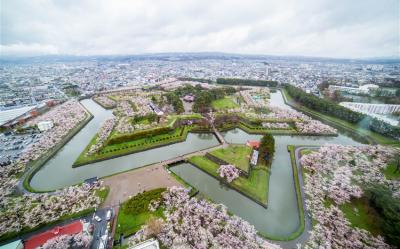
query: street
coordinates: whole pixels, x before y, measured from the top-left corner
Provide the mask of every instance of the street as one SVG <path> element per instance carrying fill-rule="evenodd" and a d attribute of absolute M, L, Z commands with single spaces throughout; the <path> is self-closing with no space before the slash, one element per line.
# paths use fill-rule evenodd
<path fill-rule="evenodd" d="M 110 227 L 111 227 L 111 223 L 114 217 L 114 213 L 113 209 L 107 208 L 103 209 L 100 209 L 95 212 L 91 218 L 91 223 L 94 225 L 93 230 L 93 240 L 90 248 L 93 249 L 104 248 L 108 248 L 108 243 L 110 236 L 111 232 Z M 112 214 L 110 219 L 108 222 L 106 218 L 107 212 L 108 210 L 112 210 Z M 94 220 L 96 216 L 100 217 L 101 221 Z M 108 226 L 109 221 L 110 222 L 110 226 Z"/>

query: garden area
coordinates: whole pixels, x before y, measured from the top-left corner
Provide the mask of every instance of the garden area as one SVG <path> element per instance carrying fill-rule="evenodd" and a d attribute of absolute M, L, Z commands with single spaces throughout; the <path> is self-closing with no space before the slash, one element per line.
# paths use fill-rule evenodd
<path fill-rule="evenodd" d="M 135 130 L 127 133 L 122 133 L 118 132 L 118 125 L 115 118 L 111 118 L 105 121 L 97 134 L 92 139 L 73 164 L 73 167 L 76 167 L 95 162 L 142 151 L 171 144 L 185 141 L 188 134 L 192 129 L 196 131 L 201 131 L 202 126 L 198 124 L 184 125 L 174 125 L 181 120 L 197 120 L 202 118 L 201 114 L 196 114 L 176 115 L 169 115 L 166 120 L 161 123 L 155 123 L 158 116 L 154 114 L 150 114 L 142 116 L 135 116 L 131 122 L 135 125 Z M 144 129 L 139 129 L 141 127 Z"/>
<path fill-rule="evenodd" d="M 234 189 L 242 193 L 252 199 L 265 205 L 267 204 L 268 198 L 269 176 L 269 169 L 265 167 L 261 166 L 255 166 L 250 172 L 248 177 L 239 176 L 231 182 L 226 184 Z M 224 179 L 218 174 L 219 165 L 208 159 L 204 156 L 195 156 L 189 159 L 190 163 L 204 171 L 210 175 L 220 180 Z"/>
<path fill-rule="evenodd" d="M 361 229 L 365 229 L 375 236 L 383 234 L 380 228 L 382 221 L 378 213 L 375 209 L 371 207 L 368 198 L 357 198 L 350 201 L 352 202 L 347 202 L 340 206 L 341 211 L 342 211 L 351 224 L 352 227 L 357 227 Z"/>
<path fill-rule="evenodd" d="M 141 193 L 131 198 L 122 204 L 118 214 L 118 217 L 116 233 L 116 239 L 118 239 L 122 234 L 126 237 L 131 235 L 137 232 L 142 226 L 148 222 L 151 218 L 162 217 L 163 210 L 160 208 L 153 211 L 149 211 L 149 205 L 151 201 L 159 200 L 161 198 L 161 194 L 167 189 L 163 188 L 160 188 Z"/>
<path fill-rule="evenodd" d="M 249 172 L 250 162 L 250 158 L 252 151 L 251 147 L 244 145 L 231 145 L 230 147 L 218 149 L 211 152 L 209 153 L 213 156 L 223 160 L 229 163 L 234 165 L 241 170 L 247 173 Z"/>
<path fill-rule="evenodd" d="M 153 134 L 150 130 L 146 131 L 140 131 L 140 134 L 134 135 L 135 133 L 130 134 L 125 138 L 121 136 L 113 138 L 115 142 L 110 143 L 111 140 L 107 141 L 103 147 L 96 153 L 89 155 L 87 153 L 91 147 L 96 141 L 97 134 L 85 149 L 80 155 L 74 163 L 73 167 L 77 167 L 97 161 L 104 160 L 111 158 L 125 155 L 138 152 L 149 149 L 174 143 L 181 142 L 185 140 L 191 128 L 190 126 L 185 126 L 174 129 L 166 130 L 161 133 L 156 132 Z"/>
<path fill-rule="evenodd" d="M 146 224 L 129 239 L 129 245 L 134 246 L 141 242 L 151 238 L 156 238 L 161 244 L 161 248 L 249 248 L 260 249 L 264 248 L 276 249 L 280 247 L 267 241 L 260 237 L 254 227 L 239 217 L 228 212 L 227 208 L 223 205 L 210 202 L 205 199 L 191 198 L 188 193 L 188 190 L 178 187 L 171 187 L 161 195 L 161 199 L 157 202 L 152 202 L 148 210 L 163 210 L 163 218 L 150 218 Z"/>
<path fill-rule="evenodd" d="M 227 185 L 243 194 L 262 205 L 266 206 L 268 199 L 269 178 L 270 172 L 270 165 L 272 162 L 274 156 L 274 152 L 275 141 L 272 135 L 266 133 L 261 140 L 259 151 L 259 159 L 257 165 L 250 169 L 249 164 L 249 157 L 252 151 L 251 147 L 243 145 L 236 145 L 223 149 L 218 149 L 210 152 L 211 155 L 230 163 L 230 165 L 220 165 L 205 156 L 194 156 L 189 159 L 190 163 L 217 179 L 225 181 Z M 247 177 L 237 173 L 237 168 L 241 169 L 245 166 L 247 166 Z"/>
<path fill-rule="evenodd" d="M 393 160 L 389 162 L 387 167 L 383 170 L 384 176 L 385 174 L 386 179 L 391 180 L 400 180 L 400 155 L 397 155 Z"/>
<path fill-rule="evenodd" d="M 226 97 L 212 101 L 211 106 L 216 110 L 220 110 L 229 109 L 238 108 L 239 106 L 232 98 L 231 96 L 226 96 Z"/>
<path fill-rule="evenodd" d="M 397 150 L 391 147 L 377 146 L 365 146 L 361 147 L 336 145 L 326 145 L 319 148 L 319 150 L 312 153 L 305 152 L 301 159 L 302 168 L 306 169 L 304 191 L 307 197 L 307 207 L 314 224 L 310 239 L 306 244 L 306 248 L 313 248 L 317 245 L 324 246 L 329 245 L 333 248 L 343 247 L 348 248 L 362 247 L 369 248 L 389 248 L 400 244 L 400 229 L 398 225 L 400 221 L 399 211 L 400 207 L 400 181 L 387 179 L 383 172 L 388 169 L 391 162 L 396 162 Z"/>

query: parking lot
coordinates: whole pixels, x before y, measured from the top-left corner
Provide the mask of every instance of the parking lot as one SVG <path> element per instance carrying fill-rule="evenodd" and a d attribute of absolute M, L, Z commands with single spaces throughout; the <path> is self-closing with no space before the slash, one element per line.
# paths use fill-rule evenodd
<path fill-rule="evenodd" d="M 36 141 L 40 135 L 41 134 L 16 134 L 12 133 L 7 135 L 3 133 L 0 133 L 0 166 L 5 166 L 11 163 L 18 158 L 24 149 L 30 144 Z"/>

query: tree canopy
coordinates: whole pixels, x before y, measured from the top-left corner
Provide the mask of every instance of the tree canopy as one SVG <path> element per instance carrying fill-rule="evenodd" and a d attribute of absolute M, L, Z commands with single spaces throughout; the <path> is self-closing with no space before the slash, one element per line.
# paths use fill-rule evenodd
<path fill-rule="evenodd" d="M 217 84 L 228 85 L 254 86 L 277 87 L 278 83 L 277 81 L 260 80 L 246 79 L 226 78 L 219 78 L 216 80 Z"/>
<path fill-rule="evenodd" d="M 270 165 L 274 156 L 275 150 L 275 142 L 274 138 L 271 134 L 267 133 L 262 138 L 260 142 L 259 153 L 259 160 L 262 164 L 266 165 Z"/>
<path fill-rule="evenodd" d="M 369 199 L 371 205 L 375 208 L 382 218 L 381 223 L 381 227 L 384 236 L 388 243 L 394 245 L 400 245 L 400 199 L 393 197 L 392 192 L 386 187 L 382 185 L 372 185 L 366 189 L 366 194 Z"/>

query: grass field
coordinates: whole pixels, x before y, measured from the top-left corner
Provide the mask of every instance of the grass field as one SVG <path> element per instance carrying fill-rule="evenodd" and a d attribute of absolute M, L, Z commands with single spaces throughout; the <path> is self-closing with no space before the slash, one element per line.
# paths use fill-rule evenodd
<path fill-rule="evenodd" d="M 239 107 L 239 105 L 235 102 L 233 101 L 231 97 L 225 97 L 225 98 L 214 100 L 212 103 L 212 107 L 217 110 L 230 109 Z"/>
<path fill-rule="evenodd" d="M 108 186 L 104 186 L 103 188 L 96 191 L 96 194 L 100 199 L 102 203 L 105 201 L 110 191 L 110 187 Z"/>
<path fill-rule="evenodd" d="M 243 145 L 231 145 L 230 147 L 218 149 L 211 152 L 210 153 L 210 154 L 223 160 L 229 163 L 234 165 L 238 168 L 245 172 L 249 172 L 250 163 L 249 162 L 252 150 L 249 146 Z"/>
<path fill-rule="evenodd" d="M 382 233 L 380 229 L 380 219 L 378 213 L 374 209 L 369 206 L 368 199 L 364 198 L 354 199 L 349 203 L 346 203 L 340 206 L 340 209 L 344 212 L 345 216 L 350 222 L 352 227 L 356 227 L 364 229 L 370 232 L 374 235 L 381 235 Z"/>
<path fill-rule="evenodd" d="M 126 236 L 136 233 L 141 227 L 143 225 L 151 218 L 154 217 L 162 217 L 163 213 L 162 209 L 158 209 L 154 212 L 145 212 L 134 214 L 128 214 L 123 210 L 125 209 L 121 208 L 118 214 L 118 216 L 117 227 L 115 237 L 116 235 L 116 239 L 119 239 L 120 235 L 123 234 Z"/>
<path fill-rule="evenodd" d="M 315 151 L 308 149 L 303 149 L 301 150 L 300 151 L 300 156 L 302 156 L 310 154 Z"/>
<path fill-rule="evenodd" d="M 391 180 L 399 180 L 400 178 L 400 169 L 399 171 L 395 170 L 397 169 L 395 162 L 390 162 L 388 166 L 383 172 L 386 178 L 386 179 Z"/>
<path fill-rule="evenodd" d="M 157 200 L 161 197 L 162 192 L 166 190 L 161 188 L 148 191 L 137 195 L 124 202 L 119 210 L 117 221 L 116 239 L 119 239 L 120 235 L 124 234 L 125 237 L 129 235 L 133 234 L 139 230 L 150 218 L 163 217 L 163 212 L 162 208 L 158 208 L 156 211 L 152 212 L 147 208 L 151 200 Z"/>
<path fill-rule="evenodd" d="M 232 182 L 227 185 L 242 192 L 247 195 L 251 198 L 260 202 L 266 204 L 268 200 L 269 172 L 269 170 L 262 166 L 255 166 L 250 172 L 249 177 L 245 177 L 241 176 L 236 179 Z M 221 179 L 217 172 L 219 165 L 211 161 L 203 156 L 195 156 L 191 158 L 190 157 L 189 162 L 200 168 L 216 178 Z"/>
<path fill-rule="evenodd" d="M 262 133 L 281 134 L 298 134 L 300 133 L 293 128 L 283 129 L 273 129 L 265 128 L 261 126 L 256 126 L 247 124 L 243 122 L 240 122 L 238 127 L 244 130 L 249 133 L 258 133 L 262 134 Z"/>

